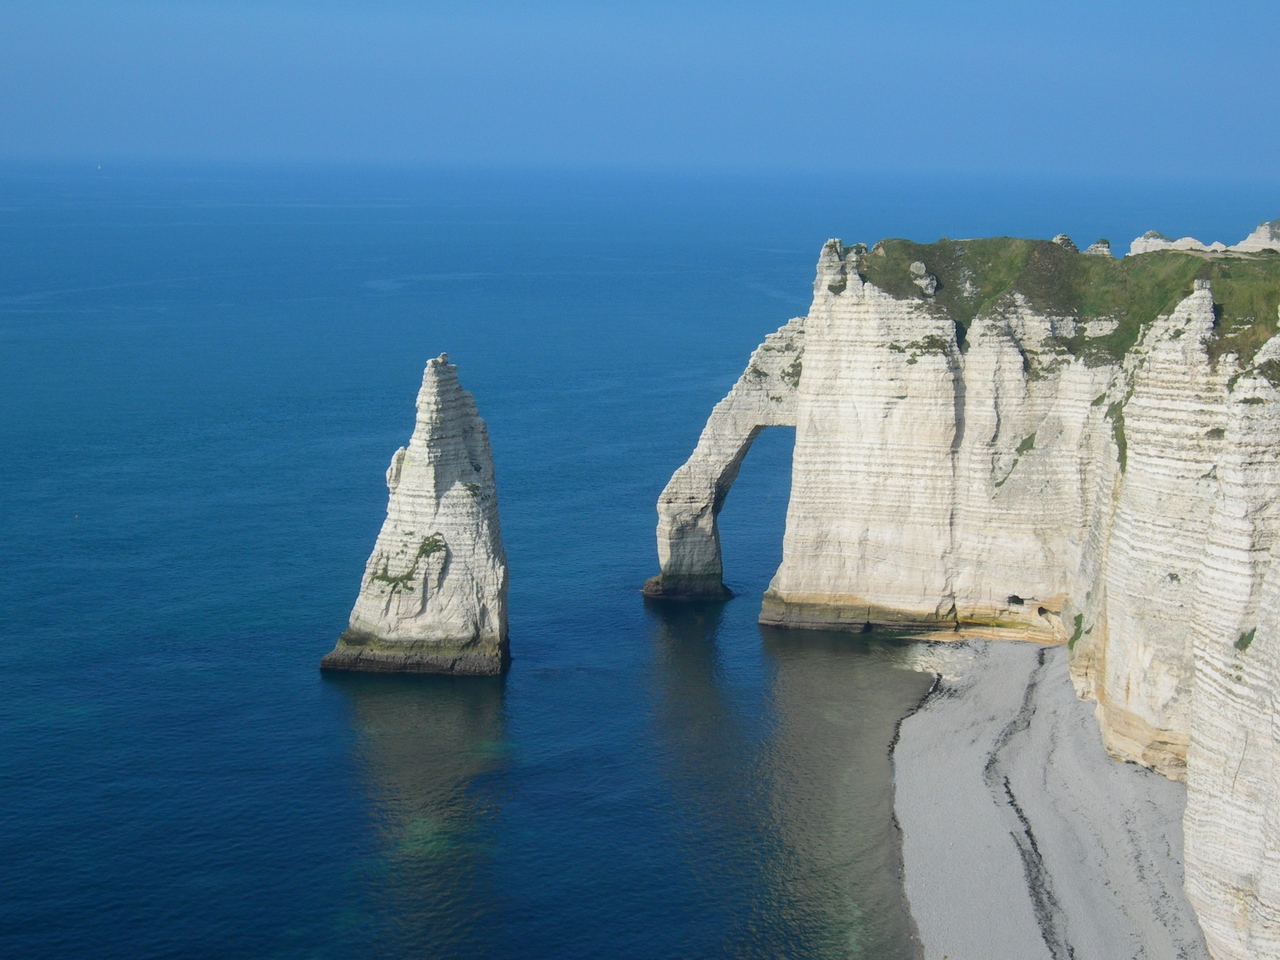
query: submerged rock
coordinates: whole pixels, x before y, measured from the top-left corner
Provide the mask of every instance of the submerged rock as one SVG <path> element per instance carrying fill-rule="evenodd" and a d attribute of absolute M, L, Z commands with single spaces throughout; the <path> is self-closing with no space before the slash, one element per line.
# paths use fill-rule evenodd
<path fill-rule="evenodd" d="M 417 402 L 416 426 L 408 446 L 397 450 L 385 475 L 390 493 L 387 515 L 369 560 L 349 624 L 333 651 L 322 659 L 321 669 L 393 672 L 492 675 L 501 673 L 508 663 L 506 559 L 500 535 L 493 464 L 487 431 L 471 395 L 460 387 L 455 367 L 444 354 L 427 363 Z"/>

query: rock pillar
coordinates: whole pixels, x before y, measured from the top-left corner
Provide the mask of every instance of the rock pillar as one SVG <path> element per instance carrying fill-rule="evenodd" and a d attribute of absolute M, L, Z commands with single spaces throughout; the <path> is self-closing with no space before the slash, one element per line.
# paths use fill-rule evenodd
<path fill-rule="evenodd" d="M 443 355 L 427 363 L 418 399 L 416 425 L 408 447 L 396 450 L 386 475 L 390 493 L 387 515 L 369 560 L 349 624 L 333 651 L 322 659 L 321 669 L 494 675 L 503 672 L 508 661 L 506 559 L 500 536 L 493 465 L 487 431 L 471 395 L 459 386 L 456 367 Z"/>

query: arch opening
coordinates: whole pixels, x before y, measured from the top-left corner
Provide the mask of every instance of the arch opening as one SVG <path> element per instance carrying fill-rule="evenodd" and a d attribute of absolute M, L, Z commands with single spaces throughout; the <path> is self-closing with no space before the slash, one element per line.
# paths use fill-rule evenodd
<path fill-rule="evenodd" d="M 798 388 L 801 379 L 804 338 L 804 318 L 793 319 L 767 338 L 753 353 L 747 367 L 726 397 L 715 406 L 689 459 L 674 474 L 658 498 L 657 549 L 661 573 L 644 583 L 643 594 L 653 598 L 695 600 L 722 599 L 732 595 L 724 583 L 720 534 L 717 520 L 749 450 L 761 431 L 768 426 L 795 426 Z"/>

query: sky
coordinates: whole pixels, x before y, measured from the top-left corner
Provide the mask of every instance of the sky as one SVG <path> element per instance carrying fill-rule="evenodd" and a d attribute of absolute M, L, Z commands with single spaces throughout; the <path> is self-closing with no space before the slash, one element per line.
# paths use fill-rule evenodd
<path fill-rule="evenodd" d="M 0 158 L 98 160 L 120 159 L 826 171 L 1280 179 L 1280 7 L 1267 2 L 897 2 L 742 0 L 623 2 L 577 0 L 434 2 L 303 0 L 0 0 Z"/>

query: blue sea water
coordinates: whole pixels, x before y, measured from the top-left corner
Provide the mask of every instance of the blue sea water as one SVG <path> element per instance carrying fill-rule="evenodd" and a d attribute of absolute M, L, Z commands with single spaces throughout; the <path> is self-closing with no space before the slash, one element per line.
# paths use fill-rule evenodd
<path fill-rule="evenodd" d="M 1119 246 L 1147 228 L 1233 241 L 1280 212 L 1280 186 L 496 171 L 154 167 L 111 169 L 9 165 L 0 171 L 0 955 L 7 957 L 918 957 L 901 891 L 888 750 L 897 723 L 923 695 L 929 679 L 899 668 L 903 648 L 858 637 L 763 631 L 755 623 L 759 597 L 778 562 L 789 479 L 789 431 L 766 430 L 751 453 L 722 517 L 727 579 L 739 597 L 724 605 L 645 606 L 637 587 L 655 570 L 653 500 L 762 335 L 804 310 L 821 241 L 1000 234 L 1108 236 Z M 491 429 L 510 574 L 511 672 L 504 680 L 320 675 L 316 665 L 343 627 L 385 507 L 384 467 L 409 434 L 424 359 L 448 351 Z"/>

